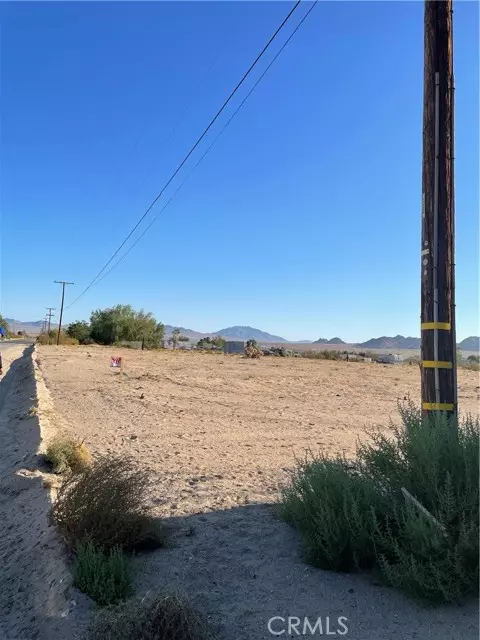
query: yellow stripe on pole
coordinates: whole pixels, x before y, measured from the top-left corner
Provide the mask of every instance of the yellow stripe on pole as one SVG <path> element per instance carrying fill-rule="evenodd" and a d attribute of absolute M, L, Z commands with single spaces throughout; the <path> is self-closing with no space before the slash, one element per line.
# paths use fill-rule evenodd
<path fill-rule="evenodd" d="M 445 322 L 427 322 L 421 324 L 421 329 L 424 330 L 428 330 L 435 329 L 451 331 L 451 323 Z"/>
<path fill-rule="evenodd" d="M 453 411 L 454 409 L 454 404 L 446 403 L 423 403 L 423 409 L 425 410 L 436 411 Z"/>
<path fill-rule="evenodd" d="M 432 368 L 451 369 L 454 367 L 453 366 L 452 362 L 440 361 L 422 361 L 422 364 L 424 368 Z"/>

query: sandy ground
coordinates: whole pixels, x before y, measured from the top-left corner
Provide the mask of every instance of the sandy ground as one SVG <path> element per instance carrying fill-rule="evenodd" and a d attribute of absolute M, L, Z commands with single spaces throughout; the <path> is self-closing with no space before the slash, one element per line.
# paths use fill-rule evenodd
<path fill-rule="evenodd" d="M 170 548 L 138 558 L 138 592 L 160 587 L 174 588 L 188 595 L 208 615 L 223 640 L 265 639 L 275 637 L 267 629 L 268 620 L 274 616 L 323 617 L 330 617 L 332 631 L 339 616 L 348 617 L 349 637 L 359 640 L 478 638 L 478 618 L 475 603 L 459 608 L 425 609 L 363 576 L 339 575 L 313 569 L 302 562 L 298 537 L 275 514 L 274 504 L 295 460 L 308 449 L 354 454 L 356 438 L 365 437 L 363 427 L 375 424 L 388 429 L 390 417 L 397 420 L 396 402 L 410 394 L 415 399 L 419 394 L 418 366 L 394 366 L 273 358 L 251 361 L 236 357 L 178 352 L 155 353 L 92 347 L 42 347 L 38 349 L 39 367 L 53 400 L 55 428 L 85 440 L 94 452 L 132 453 L 150 468 L 157 487 L 151 501 L 157 515 L 167 518 L 175 530 Z M 480 383 L 478 373 L 459 371 L 459 398 L 463 412 L 478 413 Z M 118 371 L 109 367 L 111 356 L 123 356 L 128 376 L 121 383 Z"/>
<path fill-rule="evenodd" d="M 73 621 L 70 610 L 78 604 L 70 599 L 69 586 L 72 578 L 64 560 L 64 548 L 47 516 L 51 505 L 50 496 L 43 484 L 44 475 L 41 470 L 38 453 L 42 448 L 42 436 L 49 436 L 48 427 L 46 433 L 40 427 L 37 405 L 37 394 L 47 408 L 46 390 L 36 378 L 32 357 L 33 347 L 5 343 L 1 345 L 4 362 L 4 373 L 0 385 L 0 640 L 62 640 L 75 637 L 74 629 L 80 626 Z M 79 594 L 79 610 L 85 613 L 89 605 L 83 595 Z"/>

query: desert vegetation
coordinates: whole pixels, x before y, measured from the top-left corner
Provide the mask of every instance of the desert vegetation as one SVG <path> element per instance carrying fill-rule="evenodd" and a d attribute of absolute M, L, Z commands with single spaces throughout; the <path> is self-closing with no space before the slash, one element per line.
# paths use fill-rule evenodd
<path fill-rule="evenodd" d="M 36 340 L 38 344 L 43 345 L 56 345 L 58 337 L 58 330 L 51 330 L 48 332 L 42 333 L 37 336 Z M 65 346 L 71 346 L 78 345 L 79 343 L 78 339 L 74 337 L 69 335 L 68 332 L 60 331 L 59 344 Z"/>
<path fill-rule="evenodd" d="M 402 426 L 392 425 L 392 437 L 373 431 L 370 440 L 358 446 L 356 459 L 350 460 L 340 457 L 313 456 L 300 462 L 294 473 L 290 486 L 284 491 L 281 507 L 283 517 L 301 532 L 308 561 L 316 566 L 337 571 L 346 571 L 376 568 L 385 581 L 412 596 L 434 602 L 459 602 L 463 597 L 478 593 L 479 547 L 479 453 L 478 449 L 479 421 L 468 417 L 458 425 L 444 415 L 434 418 L 424 418 L 411 402 L 400 406 Z"/>
<path fill-rule="evenodd" d="M 46 461 L 52 465 L 53 473 L 60 473 L 71 472 L 76 473 L 85 470 L 92 462 L 91 452 L 86 446 L 83 441 L 79 441 L 68 437 L 57 436 L 48 444 L 45 455 Z"/>
<path fill-rule="evenodd" d="M 85 455 L 79 456 L 77 443 L 63 440 L 53 442 L 47 455 L 67 471 L 52 508 L 52 518 L 66 543 L 74 555 L 74 584 L 101 606 L 110 605 L 123 601 L 132 594 L 132 574 L 128 553 L 140 549 L 147 551 L 164 545 L 164 535 L 161 526 L 152 518 L 148 504 L 149 473 L 134 460 L 127 457 L 104 456 L 86 464 L 79 465 L 79 458 L 83 463 Z"/>
<path fill-rule="evenodd" d="M 213 640 L 213 635 L 205 619 L 196 612 L 185 599 L 176 594 L 149 594 L 146 598 L 133 600 L 125 604 L 102 611 L 93 620 L 88 633 L 88 640 Z"/>

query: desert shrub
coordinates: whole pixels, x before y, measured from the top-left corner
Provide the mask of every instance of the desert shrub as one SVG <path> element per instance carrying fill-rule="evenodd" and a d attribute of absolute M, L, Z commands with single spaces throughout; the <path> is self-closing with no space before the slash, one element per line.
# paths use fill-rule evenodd
<path fill-rule="evenodd" d="M 346 571 L 372 567 L 375 560 L 375 551 L 372 533 L 375 517 L 386 512 L 386 506 L 381 495 L 377 493 L 372 482 L 352 469 L 346 460 L 339 458 L 332 460 L 320 455 L 299 462 L 290 486 L 283 492 L 281 511 L 284 518 L 301 532 L 305 546 L 307 560 L 316 566 L 337 571 Z"/>
<path fill-rule="evenodd" d="M 263 351 L 259 347 L 257 341 L 253 339 L 249 339 L 246 343 L 244 353 L 245 357 L 254 359 L 258 359 L 263 355 Z"/>
<path fill-rule="evenodd" d="M 468 418 L 457 424 L 444 415 L 426 418 L 409 402 L 400 407 L 402 426 L 392 426 L 394 436 L 390 438 L 378 431 L 371 433 L 371 441 L 358 447 L 354 465 L 318 458 L 299 464 L 291 484 L 284 493 L 281 507 L 284 517 L 301 532 L 310 562 L 337 570 L 360 568 L 376 565 L 386 582 L 403 590 L 409 595 L 435 602 L 456 602 L 466 595 L 478 593 L 479 549 L 479 421 Z M 428 516 L 404 496 L 403 488 L 427 510 Z"/>
<path fill-rule="evenodd" d="M 478 447 L 479 423 L 468 416 L 459 426 L 444 415 L 422 420 L 421 412 L 408 403 L 400 407 L 402 427 L 393 427 L 393 440 L 379 433 L 372 434 L 372 442 L 359 447 L 358 454 L 370 479 L 376 483 L 379 491 L 386 487 L 390 493 L 392 508 L 388 518 L 388 526 L 381 532 L 376 532 L 380 566 L 388 582 L 415 596 L 438 602 L 457 601 L 463 596 L 478 590 L 479 550 L 479 455 Z M 402 497 L 402 487 L 417 499 L 443 528 L 435 525 Z"/>
<path fill-rule="evenodd" d="M 202 350 L 223 350 L 225 345 L 225 340 L 221 337 L 217 336 L 212 338 L 208 336 L 203 338 L 198 341 L 196 345 L 197 349 Z"/>
<path fill-rule="evenodd" d="M 105 553 L 96 549 L 91 542 L 77 544 L 73 570 L 74 576 L 74 585 L 101 606 L 112 605 L 124 600 L 132 594 L 132 579 L 129 561 L 119 548 L 113 548 Z"/>
<path fill-rule="evenodd" d="M 149 596 L 141 600 L 136 599 L 108 609 L 104 610 L 95 616 L 88 631 L 88 640 L 212 640 L 213 636 L 204 618 L 197 613 L 185 599 L 175 595 L 162 595 Z"/>
<path fill-rule="evenodd" d="M 52 507 L 52 516 L 59 530 L 73 550 L 78 543 L 91 541 L 97 549 L 105 552 L 116 547 L 126 550 L 156 548 L 162 545 L 164 540 L 162 530 L 151 517 L 149 505 L 149 495 L 150 479 L 148 471 L 139 466 L 134 458 L 119 456 L 114 457 L 104 456 L 95 461 L 91 466 L 80 473 L 67 476 L 60 488 L 55 502 Z"/>
<path fill-rule="evenodd" d="M 471 359 L 469 359 L 473 357 L 471 356 L 465 360 L 461 361 L 463 362 L 458 362 L 458 366 L 465 369 L 473 371 L 479 371 L 480 369 L 480 364 L 477 360 Z"/>
<path fill-rule="evenodd" d="M 57 345 L 57 331 L 52 330 L 48 333 L 43 333 L 38 336 L 36 340 L 39 344 L 44 345 Z M 78 345 L 79 343 L 78 339 L 71 337 L 62 331 L 60 335 L 60 339 L 59 344 L 69 346 Z"/>
<path fill-rule="evenodd" d="M 67 437 L 56 437 L 48 444 L 45 456 L 48 462 L 52 463 L 54 473 L 62 473 L 67 471 L 71 471 L 75 473 L 82 471 L 92 463 L 92 457 L 90 451 L 84 443 Z"/>
<path fill-rule="evenodd" d="M 346 359 L 346 352 L 345 354 L 340 351 L 336 350 L 326 350 L 328 349 L 319 351 L 313 350 L 307 350 L 302 352 L 302 356 L 309 359 L 335 360 L 341 360 Z"/>
<path fill-rule="evenodd" d="M 260 358 L 263 354 L 263 353 L 259 348 L 251 346 L 246 346 L 244 352 L 245 357 L 252 359 L 256 359 Z"/>

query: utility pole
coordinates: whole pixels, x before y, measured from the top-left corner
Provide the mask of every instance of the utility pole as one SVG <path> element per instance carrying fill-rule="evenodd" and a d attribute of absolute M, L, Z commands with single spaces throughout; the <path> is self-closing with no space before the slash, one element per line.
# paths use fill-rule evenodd
<path fill-rule="evenodd" d="M 454 118 L 453 101 L 454 97 L 452 0 L 425 0 L 424 15 L 424 89 L 423 122 L 422 205 L 421 288 L 421 312 L 422 408 L 424 415 L 437 415 L 441 411 L 455 417 L 457 410 L 455 314 L 454 289 L 454 196 L 453 174 L 454 154 L 453 146 Z"/>
<path fill-rule="evenodd" d="M 47 313 L 48 323 L 48 333 L 50 333 L 51 327 L 51 319 L 54 314 L 51 312 L 55 310 L 55 308 L 47 308 L 48 314 Z"/>
<path fill-rule="evenodd" d="M 57 339 L 57 346 L 59 345 L 60 339 L 61 330 L 63 313 L 64 302 L 65 292 L 65 286 L 67 285 L 71 285 L 75 284 L 73 282 L 61 281 L 54 281 L 54 283 L 57 283 L 62 285 L 62 289 L 61 308 L 60 313 L 58 330 Z"/>

